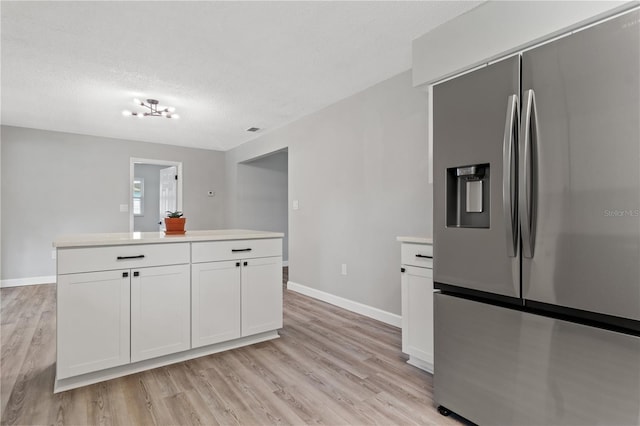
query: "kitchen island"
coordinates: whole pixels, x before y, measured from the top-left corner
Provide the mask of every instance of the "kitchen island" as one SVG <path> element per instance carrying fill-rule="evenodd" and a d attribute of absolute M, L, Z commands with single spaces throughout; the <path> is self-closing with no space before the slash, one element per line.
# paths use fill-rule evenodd
<path fill-rule="evenodd" d="M 211 230 L 207 231 L 189 231 L 183 235 L 165 236 L 163 232 L 141 233 L 86 234 L 60 237 L 54 243 L 57 253 L 57 359 L 54 393 L 190 359 L 279 337 L 277 330 L 282 327 L 282 233 L 242 230 Z"/>

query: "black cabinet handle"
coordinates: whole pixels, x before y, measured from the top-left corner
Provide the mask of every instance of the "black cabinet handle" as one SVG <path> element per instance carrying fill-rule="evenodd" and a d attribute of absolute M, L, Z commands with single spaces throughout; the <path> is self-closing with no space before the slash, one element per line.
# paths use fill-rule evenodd
<path fill-rule="evenodd" d="M 133 274 L 134 277 L 138 277 L 140 275 L 139 271 L 134 271 Z"/>
<path fill-rule="evenodd" d="M 401 273 L 404 273 L 405 272 L 405 268 L 403 266 L 401 269 Z"/>
<path fill-rule="evenodd" d="M 141 259 L 145 257 L 145 255 L 136 255 L 134 256 L 117 256 L 117 260 L 138 259 Z"/>
<path fill-rule="evenodd" d="M 431 256 L 419 254 L 416 254 L 417 259 L 418 258 L 422 258 L 431 259 L 434 257 Z"/>
<path fill-rule="evenodd" d="M 125 278 L 129 277 L 129 273 L 127 272 L 123 272 L 122 275 L 123 278 Z"/>
<path fill-rule="evenodd" d="M 233 249 L 230 251 L 235 252 L 249 252 L 253 249 L 249 248 L 244 248 L 246 249 Z"/>
<path fill-rule="evenodd" d="M 240 262 L 236 262 L 235 266 L 238 267 L 240 267 Z"/>
<path fill-rule="evenodd" d="M 248 264 L 248 262 L 246 261 L 242 263 L 244 264 L 242 265 L 247 266 Z"/>

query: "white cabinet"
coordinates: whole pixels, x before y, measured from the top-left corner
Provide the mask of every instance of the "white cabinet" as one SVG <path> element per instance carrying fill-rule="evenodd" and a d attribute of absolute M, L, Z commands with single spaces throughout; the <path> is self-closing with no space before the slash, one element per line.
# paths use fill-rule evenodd
<path fill-rule="evenodd" d="M 113 271 L 59 275 L 57 283 L 58 288 L 57 303 L 57 377 L 60 379 L 130 363 L 130 287 L 129 270 L 115 270 Z"/>
<path fill-rule="evenodd" d="M 282 328 L 283 321 L 282 298 L 282 257 L 269 257 L 244 260 L 242 266 L 241 288 L 242 308 L 242 335 L 247 336 L 266 331 Z"/>
<path fill-rule="evenodd" d="M 58 250 L 57 380 L 114 367 L 190 348 L 190 286 L 189 265 L 190 248 L 188 243 L 68 248 Z"/>
<path fill-rule="evenodd" d="M 192 264 L 192 344 L 193 348 L 225 341 L 239 337 L 245 337 L 268 331 L 276 330 L 282 327 L 282 272 L 281 239 L 251 240 L 197 243 L 193 243 L 192 256 L 193 262 L 203 262 Z M 217 259 L 233 259 L 235 260 L 213 261 Z"/>
<path fill-rule="evenodd" d="M 160 366 L 276 338 L 282 325 L 282 236 L 229 239 L 229 232 L 195 231 L 190 238 L 182 237 L 182 241 L 168 239 L 152 244 L 141 244 L 135 237 L 127 246 L 119 241 L 128 235 L 116 234 L 102 234 L 79 237 L 80 246 L 58 247 L 57 367 L 54 391 L 58 392 Z M 234 231 L 242 235 L 253 234 L 253 231 Z M 199 240 L 210 235 L 215 240 Z M 122 245 L 108 245 L 115 240 Z M 159 240 L 151 234 L 150 239 Z"/>
<path fill-rule="evenodd" d="M 433 338 L 433 298 L 432 245 L 402 243 L 401 254 L 402 330 L 402 351 L 409 356 L 408 363 L 432 373 L 434 368 L 433 361 L 434 357 Z"/>
<path fill-rule="evenodd" d="M 241 261 L 223 261 L 192 264 L 192 344 L 194 348 L 234 339 L 241 336 L 240 310 L 241 306 L 241 291 L 240 287 L 241 273 Z"/>
<path fill-rule="evenodd" d="M 157 267 L 139 268 L 132 270 L 131 285 L 131 362 L 136 362 L 190 349 L 191 298 L 189 264 Z"/>
<path fill-rule="evenodd" d="M 169 266 L 59 275 L 58 283 L 58 378 L 64 378 L 190 349 L 190 285 L 188 264 Z"/>

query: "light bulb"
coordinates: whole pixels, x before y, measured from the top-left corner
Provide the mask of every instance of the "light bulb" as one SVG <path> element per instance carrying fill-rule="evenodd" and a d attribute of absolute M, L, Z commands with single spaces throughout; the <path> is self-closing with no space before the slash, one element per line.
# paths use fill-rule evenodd
<path fill-rule="evenodd" d="M 132 112 L 127 110 L 123 110 L 122 113 L 123 116 L 131 116 L 132 114 Z"/>
<path fill-rule="evenodd" d="M 178 119 L 181 117 L 177 114 L 171 114 L 171 115 L 167 117 L 174 119 Z"/>
<path fill-rule="evenodd" d="M 143 105 L 143 102 L 138 99 L 139 98 L 134 98 L 133 102 L 138 105 Z"/>
<path fill-rule="evenodd" d="M 166 108 L 168 112 L 173 112 L 175 111 L 175 107 L 168 107 Z"/>
<path fill-rule="evenodd" d="M 144 113 L 140 113 L 140 112 L 135 115 L 139 118 L 143 118 L 144 117 Z"/>
<path fill-rule="evenodd" d="M 167 116 L 167 111 L 165 110 L 166 111 L 162 111 L 160 114 L 163 116 Z"/>

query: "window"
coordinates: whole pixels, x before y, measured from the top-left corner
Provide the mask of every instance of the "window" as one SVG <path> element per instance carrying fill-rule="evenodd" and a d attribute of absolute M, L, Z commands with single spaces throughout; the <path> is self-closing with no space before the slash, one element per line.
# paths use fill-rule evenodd
<path fill-rule="evenodd" d="M 133 183 L 133 198 L 132 203 L 134 216 L 144 216 L 144 179 L 135 177 Z"/>

